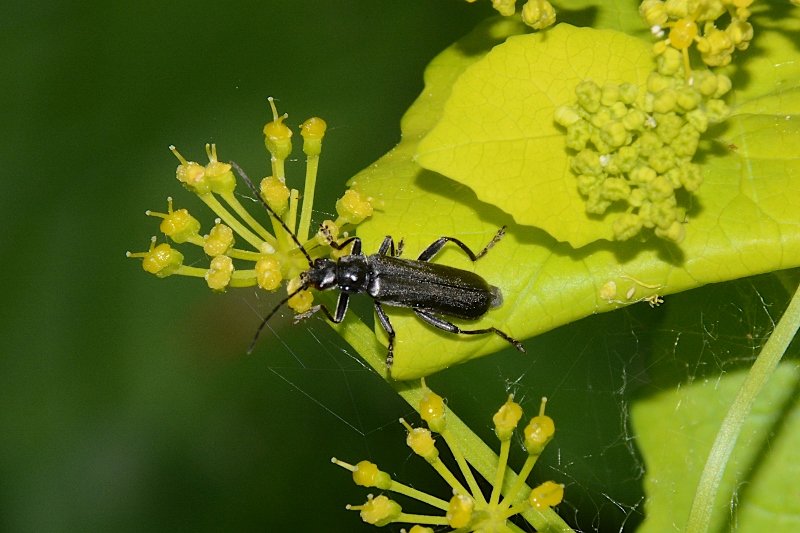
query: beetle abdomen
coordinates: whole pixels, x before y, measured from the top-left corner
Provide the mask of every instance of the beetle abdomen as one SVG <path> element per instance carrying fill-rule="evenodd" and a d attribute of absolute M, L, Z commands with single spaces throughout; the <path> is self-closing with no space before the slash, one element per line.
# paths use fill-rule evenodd
<path fill-rule="evenodd" d="M 491 286 L 480 276 L 471 272 L 440 264 L 402 259 L 388 256 L 374 255 L 367 258 L 370 265 L 370 280 L 367 291 L 375 300 L 388 305 L 426 309 L 440 315 L 473 320 L 482 317 L 491 308 L 499 306 L 502 302 L 502 295 L 499 289 Z"/>

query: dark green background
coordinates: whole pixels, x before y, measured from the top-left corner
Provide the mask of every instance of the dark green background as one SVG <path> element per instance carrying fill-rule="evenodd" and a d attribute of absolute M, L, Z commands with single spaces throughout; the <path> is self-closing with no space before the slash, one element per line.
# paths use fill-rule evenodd
<path fill-rule="evenodd" d="M 402 450 L 402 432 L 394 420 L 408 410 L 378 379 L 345 357 L 354 375 L 353 395 L 361 395 L 367 419 L 355 431 L 268 369 L 296 365 L 292 352 L 323 350 L 305 329 L 280 335 L 291 351 L 270 335 L 252 358 L 243 356 L 259 318 L 245 300 L 254 301 L 253 291 L 232 291 L 224 296 L 212 295 L 201 280 L 174 277 L 163 281 L 143 272 L 139 261 L 125 258 L 126 250 L 145 250 L 159 223 L 144 216 L 145 209 L 164 210 L 168 194 L 208 225 L 214 217 L 174 180 L 175 159 L 166 146 L 174 143 L 187 158 L 205 161 L 204 143 L 217 142 L 221 156 L 263 175 L 269 167 L 261 130 L 270 115 L 266 97 L 274 96 L 294 127 L 313 114 L 324 117 L 330 127 L 323 154 L 317 207 L 330 212 L 347 179 L 397 143 L 401 114 L 422 89 L 422 69 L 435 54 L 471 29 L 491 9 L 450 0 L 399 2 L 293 0 L 289 2 L 34 2 L 4 5 L 0 28 L 0 92 L 1 246 L 5 273 L 0 331 L 0 531 L 217 530 L 353 530 L 361 526 L 357 514 L 344 512 L 344 504 L 362 502 L 366 494 L 327 461 L 332 454 L 357 461 L 381 442 L 361 435 L 391 422 L 390 440 Z M 298 386 L 353 422 L 347 382 L 324 366 L 297 373 Z M 321 322 L 310 329 L 324 339 L 334 339 Z M 291 163 L 288 171 L 301 180 L 303 164 Z M 263 313 L 267 304 L 253 303 Z"/>
<path fill-rule="evenodd" d="M 173 178 L 177 162 L 166 146 L 174 143 L 187 158 L 205 162 L 204 143 L 216 142 L 221 160 L 234 159 L 258 177 L 269 170 L 261 129 L 270 116 L 266 98 L 274 95 L 292 127 L 317 114 L 330 125 L 322 156 L 316 219 L 325 219 L 346 180 L 398 142 L 400 116 L 421 91 L 423 67 L 439 52 L 492 12 L 487 1 L 473 5 L 454 0 L 382 1 L 302 1 L 257 3 L 254 9 L 209 2 L 30 2 L 21 7 L 5 6 L 0 26 L 0 105 L 0 167 L 2 174 L 0 247 L 4 266 L 0 335 L 0 531 L 375 531 L 344 505 L 363 502 L 369 490 L 354 486 L 348 474 L 328 463 L 332 455 L 353 462 L 368 458 L 402 481 L 447 498 L 449 489 L 406 447 L 398 416 L 417 421 L 411 410 L 319 320 L 290 329 L 285 319 L 272 323 L 279 336 L 267 331 L 253 357 L 244 355 L 260 317 L 273 301 L 247 289 L 212 295 L 201 280 L 174 277 L 161 280 L 143 272 L 139 261 L 125 258 L 125 250 L 145 251 L 159 221 L 143 216 L 146 209 L 164 211 L 169 194 L 209 227 L 214 217 Z M 768 334 L 771 323 L 759 301 L 785 302 L 786 287 L 769 277 L 672 296 L 660 310 L 642 305 L 589 319 L 526 342 L 529 358 L 509 350 L 439 374 L 428 380 L 481 436 L 494 446 L 490 416 L 512 391 L 531 416 L 545 394 L 558 431 L 531 480 L 554 479 L 568 486 L 561 514 L 582 527 L 616 532 L 624 521 L 631 530 L 640 521 L 643 468 L 624 412 L 631 398 L 652 380 L 647 370 L 653 361 L 669 369 L 655 389 L 662 390 L 688 378 L 684 359 L 712 352 L 711 372 L 740 351 L 752 357 L 754 342 Z M 732 331 L 715 353 L 703 327 L 716 320 Z M 305 167 L 299 160 L 287 166 L 297 188 Z M 516 445 L 511 462 L 518 467 L 524 458 Z M 369 319 L 369 301 L 354 305 Z M 187 260 L 205 264 L 206 258 L 188 253 Z"/>

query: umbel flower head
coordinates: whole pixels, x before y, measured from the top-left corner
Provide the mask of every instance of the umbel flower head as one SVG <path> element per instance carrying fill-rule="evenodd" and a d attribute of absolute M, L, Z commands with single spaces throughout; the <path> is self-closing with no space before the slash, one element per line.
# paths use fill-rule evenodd
<path fill-rule="evenodd" d="M 553 25 L 556 20 L 556 15 L 555 10 L 550 2 L 546 0 L 527 0 L 522 8 L 521 17 L 523 22 L 530 27 L 536 30 L 541 30 Z M 491 0 L 493 8 L 501 15 L 505 17 L 512 17 L 516 12 L 516 0 Z M 465 0 L 471 3 L 476 0 Z"/>
<path fill-rule="evenodd" d="M 680 52 L 683 58 L 686 80 L 690 79 L 691 71 L 689 64 L 689 48 L 694 44 L 705 65 L 714 67 L 729 65 L 735 49 L 746 50 L 753 37 L 753 27 L 748 21 L 751 14 L 750 7 L 754 0 L 644 0 L 639 7 L 640 15 L 656 36 L 667 38 L 654 45 L 654 54 L 659 55 L 670 49 Z M 723 28 L 719 26 L 725 19 L 729 20 Z"/>
<path fill-rule="evenodd" d="M 415 524 L 409 531 L 415 533 L 432 532 L 431 525 L 442 531 L 441 527 L 447 527 L 460 532 L 496 532 L 511 531 L 509 519 L 519 513 L 534 524 L 545 514 L 553 512 L 551 508 L 559 504 L 563 498 L 565 487 L 550 480 L 531 490 L 524 484 L 537 460 L 554 435 L 555 427 L 552 419 L 544 414 L 546 399 L 542 399 L 539 414 L 531 419 L 524 430 L 524 443 L 528 456 L 519 474 L 503 496 L 501 492 L 507 473 L 507 463 L 512 437 L 523 415 L 522 407 L 513 401 L 513 394 L 493 417 L 495 432 L 500 442 L 501 450 L 497 466 L 496 478 L 491 480 L 492 490 L 488 500 L 481 490 L 455 439 L 447 428 L 447 409 L 442 398 L 428 389 L 422 379 L 423 395 L 418 411 L 429 428 L 413 428 L 401 418 L 400 422 L 408 429 L 407 444 L 418 455 L 427 461 L 452 488 L 453 494 L 444 499 L 419 491 L 396 481 L 387 473 L 380 470 L 375 464 L 365 460 L 353 465 L 333 458 L 332 462 L 352 472 L 356 484 L 402 495 L 424 502 L 437 509 L 438 513 L 428 515 L 404 513 L 400 504 L 383 494 L 376 497 L 370 493 L 364 505 L 348 505 L 347 509 L 359 511 L 364 522 L 380 526 L 395 523 Z M 466 486 L 456 477 L 440 459 L 432 432 L 438 433 L 449 447 L 458 464 Z"/>
<path fill-rule="evenodd" d="M 290 290 L 300 286 L 299 274 L 309 268 L 308 260 L 331 254 L 330 236 L 335 239 L 372 214 L 372 200 L 351 187 L 336 204 L 338 219 L 324 221 L 325 231 L 309 235 L 314 194 L 322 142 L 326 129 L 326 123 L 320 118 L 311 118 L 302 124 L 303 150 L 307 157 L 303 204 L 298 216 L 299 191 L 289 189 L 286 184 L 284 163 L 292 151 L 292 131 L 283 123 L 288 115 L 278 115 L 273 99 L 269 97 L 274 119 L 264 127 L 265 144 L 270 154 L 272 174 L 261 181 L 257 192 L 281 220 L 270 217 L 271 229 L 263 225 L 244 207 L 235 194 L 236 181 L 231 164 L 219 161 L 216 146 L 206 144 L 206 152 L 209 161 L 205 166 L 187 159 L 173 146 L 169 147 L 180 162 L 176 170 L 176 177 L 186 189 L 197 195 L 216 215 L 214 225 L 204 234 L 201 223 L 184 208 L 175 210 L 172 197 L 167 199 L 167 213 L 147 211 L 146 215 L 161 219 L 160 230 L 172 243 L 199 247 L 208 259 L 208 267 L 184 265 L 184 254 L 166 242 L 157 245 L 157 238 L 153 236 L 149 251 L 126 254 L 130 257 L 142 258 L 143 269 L 162 278 L 177 274 L 203 278 L 212 291 L 223 292 L 229 287 L 257 286 L 268 291 L 277 290 L 285 280 Z M 298 313 L 310 309 L 313 297 L 309 291 L 301 291 L 288 301 L 288 305 Z"/>

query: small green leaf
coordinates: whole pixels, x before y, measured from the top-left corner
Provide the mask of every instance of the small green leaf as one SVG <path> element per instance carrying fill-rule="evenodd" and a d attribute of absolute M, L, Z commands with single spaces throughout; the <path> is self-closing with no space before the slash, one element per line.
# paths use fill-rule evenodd
<path fill-rule="evenodd" d="M 568 242 L 576 248 L 601 239 L 614 240 L 610 217 L 592 217 L 586 213 L 586 201 L 578 192 L 575 176 L 570 170 L 564 130 L 554 122 L 553 115 L 558 106 L 576 104 L 575 87 L 584 80 L 591 80 L 600 85 L 629 83 L 643 87 L 654 66 L 650 44 L 617 31 L 582 28 L 561 24 L 549 31 L 510 38 L 464 72 L 453 87 L 451 96 L 445 105 L 443 117 L 417 148 L 416 161 L 425 168 L 440 173 L 472 188 L 481 200 L 497 206 L 511 215 L 517 223 L 542 228 L 558 240 Z"/>
<path fill-rule="evenodd" d="M 725 471 L 715 503 L 716 510 L 708 531 L 729 530 L 726 520 L 734 520 L 738 531 L 800 531 L 800 500 L 797 496 L 800 476 L 800 449 L 796 444 L 800 438 L 800 407 L 795 399 L 800 373 L 795 362 L 785 362 L 778 367 L 757 400 L 743 428 Z M 645 532 L 679 531 L 684 529 L 694 497 L 694 492 L 720 425 L 748 372 L 742 369 L 713 379 L 699 379 L 676 390 L 670 390 L 633 404 L 631 416 L 646 467 L 645 488 L 648 498 L 645 504 L 646 521 L 636 531 Z M 738 494 L 735 520 L 731 516 L 731 497 Z"/>

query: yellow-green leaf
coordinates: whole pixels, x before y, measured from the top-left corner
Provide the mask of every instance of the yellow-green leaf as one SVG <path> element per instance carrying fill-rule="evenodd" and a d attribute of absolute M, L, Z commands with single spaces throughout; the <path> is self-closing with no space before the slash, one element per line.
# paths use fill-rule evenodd
<path fill-rule="evenodd" d="M 416 161 L 425 168 L 439 173 L 470 187 L 482 201 L 495 205 L 511 215 L 517 223 L 541 228 L 558 240 L 568 242 L 576 248 L 601 239 L 613 240 L 612 217 L 597 217 L 586 214 L 586 201 L 578 192 L 575 176 L 570 169 L 564 130 L 552 120 L 556 106 L 576 104 L 575 87 L 584 80 L 591 80 L 599 85 L 631 83 L 643 87 L 654 65 L 650 44 L 617 31 L 582 28 L 561 24 L 550 31 L 510 38 L 465 71 L 454 85 L 442 118 L 417 148 Z"/>
<path fill-rule="evenodd" d="M 689 214 L 686 238 L 680 247 L 652 239 L 645 242 L 610 242 L 602 239 L 577 250 L 539 228 L 515 223 L 511 215 L 479 199 L 473 190 L 438 173 L 423 169 L 412 160 L 420 140 L 435 127 L 458 78 L 506 36 L 524 31 L 519 25 L 506 21 L 486 23 L 438 56 L 425 71 L 426 88 L 402 120 L 403 140 L 395 149 L 352 179 L 366 194 L 384 201 L 384 207 L 358 229 L 368 253 L 373 253 L 386 235 L 406 239 L 405 257 L 413 257 L 442 234 L 460 238 L 476 251 L 488 242 L 499 226 L 509 225 L 507 237 L 473 266 L 456 247 L 447 246 L 435 261 L 475 271 L 503 290 L 505 304 L 474 324 L 462 321 L 457 324 L 468 329 L 495 326 L 521 340 L 593 313 L 607 311 L 659 295 L 664 296 L 702 285 L 800 265 L 800 160 L 795 139 L 799 130 L 796 99 L 800 78 L 790 68 L 772 69 L 766 61 L 743 62 L 746 80 L 734 78 L 733 117 L 726 126 L 708 134 L 700 160 L 706 182 L 696 195 Z M 411 311 L 388 309 L 397 334 L 394 378 L 411 379 L 507 347 L 507 343 L 493 335 L 457 337 L 423 324 Z M 757 36 L 767 43 L 784 43 L 786 50 L 775 54 L 783 61 L 798 50 L 757 25 Z M 623 47 L 638 59 L 603 56 L 606 64 L 634 65 L 644 61 L 637 46 Z M 540 204 L 563 202 L 563 185 L 544 189 L 545 200 L 536 199 Z M 773 50 L 757 48 L 743 53 L 759 58 Z M 561 33 L 611 33 L 605 31 L 565 29 Z M 538 154 L 553 158 L 567 158 L 551 149 Z M 604 37 L 613 42 L 630 40 L 620 34 Z M 553 30 L 536 39 L 552 42 Z M 541 86 L 552 86 L 556 81 L 540 78 Z M 549 122 L 553 118 L 537 115 L 536 121 Z M 759 80 L 754 92 L 747 80 Z M 514 38 L 516 47 L 528 38 Z M 496 130 L 496 124 L 489 122 L 486 130 Z M 584 53 L 597 57 L 591 47 Z"/>

